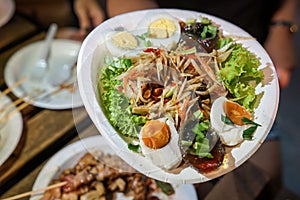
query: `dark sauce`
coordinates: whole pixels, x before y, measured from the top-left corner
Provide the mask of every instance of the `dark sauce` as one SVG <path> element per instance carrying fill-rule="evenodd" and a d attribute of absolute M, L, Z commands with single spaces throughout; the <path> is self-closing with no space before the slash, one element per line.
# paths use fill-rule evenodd
<path fill-rule="evenodd" d="M 194 141 L 196 136 L 192 129 L 197 122 L 198 124 L 198 120 L 192 119 L 185 124 L 183 129 L 181 129 L 180 134 L 181 148 L 183 155 L 183 161 L 197 170 L 202 173 L 207 173 L 212 171 L 215 170 L 222 165 L 226 151 L 225 153 L 225 146 L 221 143 L 220 139 L 215 140 L 213 136 L 208 132 L 206 132 L 206 136 L 205 136 L 210 142 L 212 149 L 210 152 L 212 154 L 213 158 L 204 157 L 200 157 L 191 151 L 193 145 L 193 141 Z M 189 146 L 187 146 L 182 143 L 182 141 L 190 142 L 192 144 Z"/>
<path fill-rule="evenodd" d="M 219 141 L 212 150 L 211 153 L 213 156 L 213 158 L 208 158 L 206 157 L 202 158 L 196 155 L 189 154 L 185 154 L 183 157 L 184 160 L 189 162 L 190 165 L 196 169 L 203 173 L 207 173 L 212 171 L 215 170 L 222 165 L 225 153 L 225 149 L 223 144 Z"/>
<path fill-rule="evenodd" d="M 219 38 L 218 34 L 214 35 L 209 33 L 207 33 L 206 38 L 201 38 L 201 34 L 205 26 L 205 25 L 199 22 L 196 22 L 192 24 L 187 24 L 184 22 L 180 22 L 181 30 L 182 34 L 181 35 L 181 40 L 186 42 L 187 47 L 188 46 L 195 46 L 198 52 L 207 52 L 209 53 L 213 51 L 218 45 Z M 195 42 L 197 42 L 196 46 Z"/>

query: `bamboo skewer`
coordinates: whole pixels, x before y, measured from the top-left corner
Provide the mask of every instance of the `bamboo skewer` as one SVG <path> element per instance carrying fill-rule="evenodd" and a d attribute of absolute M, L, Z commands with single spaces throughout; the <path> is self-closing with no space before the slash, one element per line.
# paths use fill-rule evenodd
<path fill-rule="evenodd" d="M 39 98 L 43 98 L 49 95 L 54 94 L 62 90 L 67 89 L 71 86 L 73 86 L 74 82 L 71 82 L 55 89 L 49 92 L 43 93 L 34 97 L 31 97 L 28 101 L 24 102 L 23 102 L 25 98 L 30 97 L 30 95 L 26 95 L 16 100 L 9 105 L 3 109 L 0 110 L 0 113 L 4 112 L 8 112 L 4 116 L 0 117 L 0 124 L 3 120 L 7 120 L 17 112 L 22 110 L 28 106 L 33 100 Z M 32 195 L 37 195 L 42 193 L 48 190 L 56 188 L 61 187 L 67 184 L 67 182 L 61 182 L 46 187 L 31 191 L 23 193 L 17 195 L 2 199 L 3 200 L 14 200 L 26 197 Z M 1 93 L 0 96 L 1 97 L 11 92 L 13 88 L 14 88 L 20 85 L 26 78 L 22 78 L 13 85 L 12 87 L 8 88 Z M 9 111 L 12 107 L 16 106 L 16 109 L 13 110 L 9 112 Z"/>
<path fill-rule="evenodd" d="M 36 195 L 41 193 L 47 190 L 53 189 L 56 188 L 61 187 L 67 184 L 66 180 L 65 182 L 62 182 L 51 185 L 44 188 L 42 188 L 35 190 L 27 192 L 13 196 L 3 199 L 1 200 L 14 200 L 26 197 L 32 195 Z"/>
<path fill-rule="evenodd" d="M 1 123 L 6 120 L 7 120 L 11 117 L 17 112 L 22 110 L 28 106 L 34 99 L 43 98 L 52 94 L 54 94 L 61 91 L 62 90 L 67 89 L 71 86 L 73 86 L 74 82 L 73 82 L 60 86 L 62 87 L 58 87 L 50 92 L 42 93 L 36 96 L 30 98 L 28 101 L 24 102 L 23 101 L 24 101 L 25 98 L 30 97 L 30 95 L 26 95 L 16 100 L 9 105 L 3 109 L 0 110 L 0 114 L 4 112 L 5 114 L 4 116 L 0 117 L 0 123 Z M 23 80 L 19 80 L 18 82 L 19 83 L 14 85 L 15 87 L 23 82 Z M 9 87 L 6 91 L 7 94 L 11 91 L 12 87 L 10 89 Z M 14 105 L 17 108 L 11 111 L 9 110 L 13 108 Z M 0 95 L 3 94 L 2 92 Z M 21 104 L 20 103 L 22 102 L 23 102 L 23 103 Z M 19 103 L 20 105 L 18 105 Z M 8 113 L 5 113 L 6 112 Z"/>
<path fill-rule="evenodd" d="M 11 103 L 3 109 L 0 110 L 0 114 L 2 113 L 6 113 L 1 117 L 0 118 L 0 123 L 1 123 L 7 120 L 11 117 L 17 112 L 22 110 L 29 105 L 29 102 L 23 102 L 24 100 L 24 98 L 28 97 L 30 95 L 27 95 L 23 97 L 18 99 Z M 15 110 L 14 107 L 14 106 L 16 106 Z M 20 104 L 22 102 L 24 103 Z M 18 105 L 19 104 L 21 105 Z M 14 110 L 11 110 L 12 109 Z"/>
<path fill-rule="evenodd" d="M 16 106 L 25 100 L 23 99 L 27 97 L 30 95 L 27 95 L 23 97 L 16 100 L 12 103 L 4 108 L 0 110 L 0 114 L 2 112 L 7 112 L 8 111 L 15 106 Z"/>
<path fill-rule="evenodd" d="M 9 117 L 11 117 L 16 113 L 21 111 L 25 108 L 30 104 L 29 102 L 25 102 L 20 105 L 15 109 L 7 114 L 6 117 L 1 118 L 0 121 L 1 122 L 3 120 L 7 120 L 11 118 Z"/>
<path fill-rule="evenodd" d="M 17 87 L 18 86 L 26 80 L 26 77 L 23 77 L 23 78 L 19 80 L 14 84 L 12 85 L 13 86 L 6 89 L 0 94 L 0 98 L 5 95 L 11 92 L 13 88 Z"/>

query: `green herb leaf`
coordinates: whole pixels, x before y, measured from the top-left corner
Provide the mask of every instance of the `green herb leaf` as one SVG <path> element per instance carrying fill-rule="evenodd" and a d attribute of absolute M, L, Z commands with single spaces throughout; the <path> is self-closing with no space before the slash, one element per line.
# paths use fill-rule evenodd
<path fill-rule="evenodd" d="M 149 37 L 149 33 L 147 32 L 144 33 L 140 35 L 138 35 L 136 36 L 143 40 L 147 40 L 145 39 Z"/>
<path fill-rule="evenodd" d="M 139 125 L 143 125 L 148 121 L 146 117 L 141 116 L 133 114 L 131 118 L 134 123 L 135 121 L 135 124 Z"/>
<path fill-rule="evenodd" d="M 128 144 L 128 149 L 134 151 L 135 152 L 139 152 L 140 148 L 140 145 L 136 145 L 129 143 Z"/>
<path fill-rule="evenodd" d="M 207 28 L 208 26 L 208 30 L 207 31 L 213 36 L 211 37 L 215 37 L 217 34 L 218 28 L 217 27 L 212 25 L 208 25 Z"/>
<path fill-rule="evenodd" d="M 144 41 L 144 46 L 146 47 L 150 47 L 152 44 L 151 40 L 147 39 L 148 37 L 149 39 L 149 32 L 146 32 L 140 35 L 137 35 L 137 37 Z"/>
<path fill-rule="evenodd" d="M 222 120 L 225 124 L 230 125 L 234 126 L 233 125 L 235 124 L 226 116 L 224 115 L 221 115 L 221 122 Z"/>
<path fill-rule="evenodd" d="M 194 24 L 196 21 L 196 19 L 194 18 L 188 18 L 185 23 L 188 24 Z"/>
<path fill-rule="evenodd" d="M 181 140 L 181 145 L 186 148 L 190 147 L 191 145 L 192 147 L 193 142 L 191 141 Z"/>
<path fill-rule="evenodd" d="M 144 45 L 146 47 L 150 47 L 152 44 L 153 43 L 149 40 L 145 40 Z"/>
<path fill-rule="evenodd" d="M 163 192 L 168 195 L 171 195 L 175 193 L 175 191 L 172 185 L 168 183 L 163 182 L 158 180 L 155 180 L 156 184 L 160 187 Z"/>
<path fill-rule="evenodd" d="M 255 124 L 254 126 L 252 126 L 247 129 L 243 131 L 243 138 L 246 140 L 252 140 L 254 132 L 256 131 L 257 127 Z"/>
<path fill-rule="evenodd" d="M 201 33 L 201 38 L 204 38 L 202 39 L 206 38 L 206 37 L 208 30 L 207 26 L 205 26 L 204 25 L 203 30 Z"/>
<path fill-rule="evenodd" d="M 230 37 L 223 37 L 225 38 L 220 38 L 219 41 L 219 48 L 221 48 L 230 43 L 231 41 L 232 43 L 232 38 Z"/>
<path fill-rule="evenodd" d="M 195 127 L 191 130 L 196 134 L 201 134 L 199 133 L 203 134 L 203 131 L 206 131 L 208 129 L 209 125 L 209 121 L 207 120 L 204 121 L 199 123 L 195 125 Z"/>
<path fill-rule="evenodd" d="M 243 117 L 242 120 L 244 124 L 254 125 L 258 126 L 262 126 L 261 125 L 247 118 Z"/>
<path fill-rule="evenodd" d="M 212 154 L 208 152 L 202 152 L 198 154 L 199 157 L 203 157 L 204 159 L 204 157 L 209 158 L 214 158 Z"/>
<path fill-rule="evenodd" d="M 199 120 L 203 119 L 204 115 L 201 110 L 197 110 L 197 111 L 193 113 L 193 114 L 196 119 L 201 119 Z"/>
<path fill-rule="evenodd" d="M 213 157 L 211 153 L 209 151 L 209 141 L 206 137 L 206 135 L 205 133 L 208 129 L 210 124 L 209 120 L 205 120 L 195 124 L 197 125 L 195 125 L 192 129 L 193 133 L 195 133 L 195 137 L 193 142 L 189 143 L 185 142 L 186 146 L 190 147 L 189 151 L 193 154 L 194 154 L 200 157 L 206 157 L 211 158 Z M 194 115 L 196 118 L 197 119 L 203 118 L 203 113 L 199 110 L 195 112 Z"/>
<path fill-rule="evenodd" d="M 193 148 L 197 151 L 195 151 L 198 156 L 201 157 L 207 157 L 211 158 L 213 157 L 212 155 L 209 151 L 209 140 L 206 138 L 204 138 L 202 142 L 195 142 L 193 146 Z"/>
<path fill-rule="evenodd" d="M 206 17 L 202 17 L 200 14 L 199 19 L 199 21 L 203 24 L 210 24 L 211 22 L 211 20 Z"/>

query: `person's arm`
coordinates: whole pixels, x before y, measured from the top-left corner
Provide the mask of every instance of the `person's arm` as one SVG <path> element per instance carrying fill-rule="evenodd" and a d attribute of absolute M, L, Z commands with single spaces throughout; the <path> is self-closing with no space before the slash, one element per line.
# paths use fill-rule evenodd
<path fill-rule="evenodd" d="M 285 0 L 282 5 L 278 10 L 273 16 L 272 21 L 274 24 L 270 26 L 269 34 L 265 43 L 264 46 L 274 63 L 278 76 L 281 89 L 288 86 L 291 74 L 292 69 L 296 66 L 296 58 L 293 43 L 293 36 L 287 24 L 281 22 L 289 22 L 294 23 L 296 14 L 297 4 L 297 0 Z"/>
<path fill-rule="evenodd" d="M 158 6 L 155 0 L 128 0 L 124 1 L 116 0 L 107 0 L 107 10 L 109 17 L 112 17 L 119 14 L 137 10 L 148 9 L 154 8 L 158 8 Z"/>

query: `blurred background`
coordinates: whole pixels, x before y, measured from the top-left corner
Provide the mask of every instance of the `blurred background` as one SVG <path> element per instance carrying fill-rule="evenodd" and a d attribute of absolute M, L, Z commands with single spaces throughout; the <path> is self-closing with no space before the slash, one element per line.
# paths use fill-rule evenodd
<path fill-rule="evenodd" d="M 299 157 L 300 149 L 300 135 L 298 126 L 300 119 L 300 105 L 299 107 L 300 98 L 300 30 L 294 34 L 294 36 L 298 65 L 293 74 L 289 87 L 285 89 L 281 92 L 279 109 L 278 113 L 279 125 L 283 131 L 281 147 L 283 162 L 283 181 L 287 188 L 300 196 L 300 161 Z M 69 0 L 16 0 L 17 11 L 33 19 L 44 28 L 48 27 L 51 22 L 55 21 L 62 27 L 76 24 L 76 21 L 64 13 L 70 13 Z M 300 25 L 300 4 L 298 4 L 297 21 Z"/>
<path fill-rule="evenodd" d="M 289 87 L 285 89 L 281 92 L 281 97 L 279 109 L 278 113 L 278 117 L 283 133 L 281 140 L 281 148 L 283 163 L 283 180 L 287 188 L 291 189 L 292 191 L 296 193 L 300 196 L 300 161 L 299 157 L 300 149 L 300 134 L 298 124 L 300 120 L 300 108 L 299 104 L 300 100 L 300 43 L 300 33 L 299 31 L 294 34 L 295 50 L 297 58 L 297 67 L 293 73 L 291 81 Z M 300 4 L 298 3 L 297 19 L 297 23 L 300 24 Z"/>
<path fill-rule="evenodd" d="M 298 124 L 300 121 L 300 105 L 299 107 L 300 98 L 300 30 L 294 34 L 296 54 L 298 63 L 292 77 L 289 87 L 281 91 L 280 98 L 280 103 L 278 113 L 278 121 L 280 121 L 279 125 L 282 131 L 281 140 L 282 174 L 283 173 L 282 179 L 283 181 L 284 187 L 278 192 L 277 199 L 299 199 L 300 195 L 300 161 L 299 157 L 300 149 L 300 136 Z M 74 29 L 68 27 L 72 27 L 76 25 L 76 21 L 73 16 L 65 13 L 72 13 L 68 0 L 16 0 L 16 11 L 21 15 L 30 19 L 40 27 L 46 29 L 54 20 L 60 28 L 58 34 L 61 34 L 61 37 L 69 37 Z M 297 23 L 300 24 L 300 4 L 298 4 Z"/>

